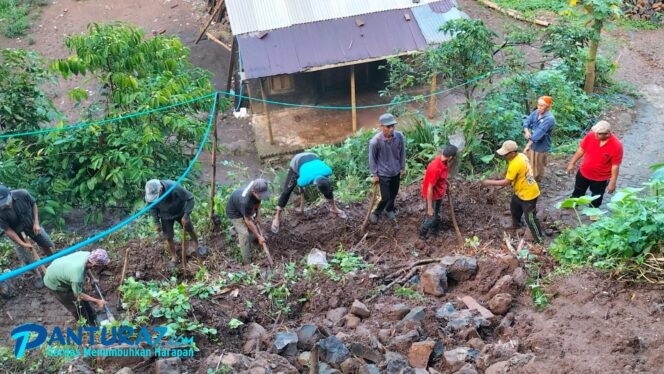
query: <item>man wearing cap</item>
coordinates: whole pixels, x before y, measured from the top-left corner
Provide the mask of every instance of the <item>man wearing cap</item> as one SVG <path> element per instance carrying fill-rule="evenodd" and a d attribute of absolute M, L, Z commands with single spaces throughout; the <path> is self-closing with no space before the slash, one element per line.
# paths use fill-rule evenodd
<path fill-rule="evenodd" d="M 584 158 L 576 174 L 575 185 L 572 197 L 582 197 L 589 188 L 593 196 L 600 196 L 590 204 L 596 208 L 601 205 L 605 190 L 612 194 L 615 190 L 621 162 L 623 157 L 623 148 L 619 139 L 612 133 L 610 123 L 603 120 L 598 122 L 582 140 L 577 150 L 568 164 L 566 170 L 569 175 L 574 171 L 575 166 L 579 159 Z"/>
<path fill-rule="evenodd" d="M 167 240 L 169 250 L 171 258 L 168 267 L 172 267 L 177 263 L 178 259 L 174 241 L 174 222 L 177 220 L 193 240 L 200 256 L 207 254 L 207 249 L 199 245 L 198 239 L 191 221 L 190 216 L 194 206 L 194 196 L 179 184 L 174 189 L 150 210 L 159 233 L 163 233 L 163 237 Z M 164 180 L 152 179 L 146 183 L 145 190 L 145 202 L 151 203 L 158 199 L 160 196 L 176 183 L 171 180 Z"/>
<path fill-rule="evenodd" d="M 528 159 L 523 153 L 519 153 L 517 143 L 511 140 L 504 142 L 501 148 L 496 151 L 497 154 L 505 158 L 508 162 L 508 168 L 504 179 L 500 180 L 483 179 L 482 184 L 489 186 L 506 186 L 511 184 L 514 192 L 512 196 L 510 207 L 512 219 L 512 228 L 517 229 L 521 227 L 521 218 L 525 215 L 526 223 L 535 242 L 540 243 L 542 240 L 542 232 L 540 224 L 536 214 L 536 207 L 537 201 L 540 191 L 537 183 L 534 178 L 531 166 Z"/>
<path fill-rule="evenodd" d="M 427 211 L 426 216 L 421 226 L 419 235 L 421 240 L 426 240 L 428 232 L 431 230 L 433 235 L 437 236 L 441 228 L 441 222 L 440 211 L 443 197 L 445 195 L 448 176 L 449 163 L 455 158 L 458 151 L 457 147 L 453 145 L 448 145 L 440 150 L 440 154 L 435 157 L 427 166 L 422 187 L 422 194 L 426 202 L 426 207 Z"/>
<path fill-rule="evenodd" d="M 92 326 L 96 324 L 96 314 L 91 306 L 89 302 L 95 303 L 101 310 L 107 302 L 88 295 L 83 292 L 83 286 L 85 279 L 86 270 L 95 270 L 107 265 L 110 261 L 108 254 L 104 249 L 96 249 L 91 252 L 85 251 L 75 252 L 69 255 L 56 259 L 48 266 L 44 279 L 44 283 L 48 289 L 54 292 L 56 299 L 69 310 L 76 320 L 84 317 L 88 325 Z"/>
<path fill-rule="evenodd" d="M 555 125 L 555 119 L 550 110 L 552 103 L 552 98 L 549 96 L 542 96 L 538 99 L 537 108 L 523 122 L 524 135 L 528 142 L 524 150 L 532 166 L 535 180 L 539 182 L 544 174 L 544 170 L 547 163 L 547 158 L 550 151 L 551 143 L 551 135 Z"/>
<path fill-rule="evenodd" d="M 371 214 L 370 221 L 373 224 L 377 223 L 382 213 L 385 212 L 388 218 L 392 220 L 396 220 L 395 201 L 399 190 L 400 180 L 405 174 L 405 139 L 402 133 L 395 130 L 396 120 L 392 114 L 386 113 L 379 117 L 381 131 L 370 140 L 369 147 L 369 165 L 374 185 L 379 183 L 381 199 L 376 208 Z"/>
<path fill-rule="evenodd" d="M 37 243 L 47 256 L 53 255 L 51 249 L 54 245 L 45 229 L 40 224 L 37 204 L 35 199 L 24 189 L 10 190 L 3 185 L 0 185 L 0 227 L 9 238 L 15 243 L 14 248 L 17 255 L 24 264 L 30 264 L 33 260 L 31 244 L 24 240 L 24 234 Z M 43 287 L 41 276 L 37 270 L 34 271 L 38 276 L 35 282 L 35 286 L 39 288 Z"/>
<path fill-rule="evenodd" d="M 262 233 L 258 224 L 259 212 L 262 200 L 267 200 L 270 196 L 268 182 L 264 179 L 259 179 L 254 180 L 243 188 L 234 190 L 229 197 L 226 208 L 226 214 L 233 224 L 238 237 L 239 244 L 244 263 L 249 263 L 251 260 L 251 247 L 255 240 L 259 245 L 263 246 L 266 241 Z"/>
<path fill-rule="evenodd" d="M 347 218 L 346 214 L 341 210 L 337 208 L 334 200 L 332 187 L 328 178 L 332 173 L 332 169 L 315 154 L 310 152 L 304 152 L 295 155 L 290 163 L 283 191 L 279 199 L 275 214 L 272 222 L 271 229 L 272 233 L 278 233 L 280 224 L 280 216 L 296 186 L 300 187 L 301 197 L 300 212 L 302 212 L 304 199 L 303 188 L 310 185 L 316 185 L 323 196 L 328 200 L 330 212 L 343 219 Z"/>

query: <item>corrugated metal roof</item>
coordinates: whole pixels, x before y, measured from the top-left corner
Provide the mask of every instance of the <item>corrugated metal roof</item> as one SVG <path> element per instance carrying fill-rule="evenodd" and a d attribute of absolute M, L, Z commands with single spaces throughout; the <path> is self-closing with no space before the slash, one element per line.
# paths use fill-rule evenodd
<path fill-rule="evenodd" d="M 407 52 L 419 51 L 426 48 L 427 43 L 410 9 L 386 11 L 363 15 L 362 19 L 365 24 L 361 27 L 356 26 L 355 18 L 344 18 L 296 25 L 271 31 L 260 40 L 255 32 L 237 36 L 245 77 L 249 79 L 312 70 L 319 67 L 376 59 Z M 406 21 L 405 13 L 410 17 L 410 21 Z"/>
<path fill-rule="evenodd" d="M 420 0 L 417 4 L 410 0 L 330 0 L 326 1 L 318 0 L 225 0 L 233 35 L 238 35 L 253 32 L 273 30 L 299 24 L 349 17 L 388 10 L 405 9 L 415 6 L 436 2 L 439 0 Z"/>
<path fill-rule="evenodd" d="M 433 45 L 442 43 L 452 39 L 450 34 L 439 31 L 441 26 L 453 19 L 466 18 L 470 17 L 456 8 L 451 2 L 446 0 L 431 4 L 414 7 L 411 10 L 428 44 Z"/>

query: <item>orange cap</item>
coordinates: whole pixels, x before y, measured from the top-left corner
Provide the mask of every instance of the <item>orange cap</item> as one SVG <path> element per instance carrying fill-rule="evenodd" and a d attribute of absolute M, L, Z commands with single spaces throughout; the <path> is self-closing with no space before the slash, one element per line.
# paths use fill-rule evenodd
<path fill-rule="evenodd" d="M 542 96 L 537 100 L 542 100 L 550 107 L 552 104 L 552 97 L 548 96 Z"/>

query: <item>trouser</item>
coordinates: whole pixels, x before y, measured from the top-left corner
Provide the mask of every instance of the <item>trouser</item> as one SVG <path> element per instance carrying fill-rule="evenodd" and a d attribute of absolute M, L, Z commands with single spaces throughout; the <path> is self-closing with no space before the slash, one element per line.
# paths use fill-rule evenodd
<path fill-rule="evenodd" d="M 548 152 L 536 152 L 530 149 L 526 154 L 531 166 L 533 173 L 534 179 L 539 182 L 544 174 L 546 163 L 547 165 Z"/>
<path fill-rule="evenodd" d="M 398 194 L 400 183 L 400 174 L 395 176 L 389 177 L 379 176 L 379 184 L 381 196 L 381 199 L 377 206 L 375 211 L 377 214 L 380 213 L 384 210 L 388 212 L 395 212 L 395 201 Z"/>
<path fill-rule="evenodd" d="M 257 248 L 257 239 L 254 234 L 250 232 L 243 218 L 239 218 L 237 219 L 232 219 L 233 226 L 237 234 L 241 253 L 245 263 L 249 263 L 251 260 L 251 252 L 252 248 Z"/>
<path fill-rule="evenodd" d="M 585 195 L 587 190 L 590 189 L 592 196 L 598 195 L 600 197 L 591 202 L 591 205 L 596 208 L 599 208 L 602 203 L 604 193 L 609 182 L 609 180 L 601 181 L 597 181 L 591 180 L 583 176 L 579 170 L 576 175 L 574 190 L 571 197 L 577 198 Z"/>
<path fill-rule="evenodd" d="M 522 216 L 525 216 L 526 223 L 530 231 L 535 242 L 542 242 L 542 230 L 538 219 L 536 215 L 536 206 L 538 198 L 526 201 L 521 199 L 515 194 L 513 194 L 510 206 L 510 209 L 513 222 L 513 226 L 517 227 L 520 226 Z"/>
<path fill-rule="evenodd" d="M 85 318 L 88 326 L 95 326 L 97 323 L 96 314 L 89 302 L 77 299 L 73 292 L 69 291 L 53 291 L 53 293 L 56 298 L 74 317 L 78 321 L 81 317 Z"/>
<path fill-rule="evenodd" d="M 292 193 L 297 186 L 297 182 L 298 176 L 291 168 L 289 168 L 284 185 L 284 189 L 279 198 L 278 203 L 278 207 L 283 209 L 287 204 L 289 200 Z M 327 200 L 333 200 L 333 195 L 332 188 L 326 188 L 318 187 L 319 190 Z"/>
<path fill-rule="evenodd" d="M 20 235 L 25 234 L 38 244 L 38 245 L 44 252 L 48 256 L 53 254 L 51 249 L 54 245 L 48 234 L 46 230 L 42 227 L 39 235 L 35 235 L 32 231 L 32 228 L 28 229 L 30 231 L 25 231 L 17 234 Z M 20 260 L 25 264 L 31 263 L 35 260 L 32 255 L 31 251 L 27 250 L 21 246 L 17 243 L 14 243 L 14 250 Z"/>
<path fill-rule="evenodd" d="M 182 220 L 184 213 L 172 219 L 168 219 L 160 218 L 160 223 L 164 237 L 164 238 L 168 240 L 172 240 L 175 234 L 174 231 L 174 223 L 177 221 L 182 227 Z M 184 228 L 187 232 L 195 234 L 193 224 L 190 218 Z"/>
<path fill-rule="evenodd" d="M 440 231 L 442 222 L 441 219 L 440 212 L 442 204 L 442 199 L 432 201 L 433 209 L 433 217 L 429 217 L 427 213 L 420 227 L 420 237 L 426 238 L 429 231 L 436 236 Z M 425 205 L 425 210 L 427 209 Z M 426 199 L 425 204 L 426 206 Z"/>

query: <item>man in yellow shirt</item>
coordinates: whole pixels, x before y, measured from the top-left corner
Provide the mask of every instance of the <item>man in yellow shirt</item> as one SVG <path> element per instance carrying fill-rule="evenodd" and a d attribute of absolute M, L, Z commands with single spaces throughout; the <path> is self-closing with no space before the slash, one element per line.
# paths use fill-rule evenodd
<path fill-rule="evenodd" d="M 534 241 L 538 243 L 542 242 L 542 232 L 541 227 L 536 215 L 536 207 L 537 201 L 540 191 L 537 183 L 534 178 L 533 171 L 529 161 L 525 154 L 518 152 L 518 147 L 516 142 L 507 139 L 496 153 L 504 158 L 508 161 L 508 168 L 504 179 L 500 180 L 483 179 L 482 184 L 488 186 L 506 186 L 511 184 L 514 192 L 510 205 L 510 209 L 513 223 L 512 227 L 516 229 L 521 228 L 521 218 L 525 215 L 526 223 L 532 235 Z"/>

